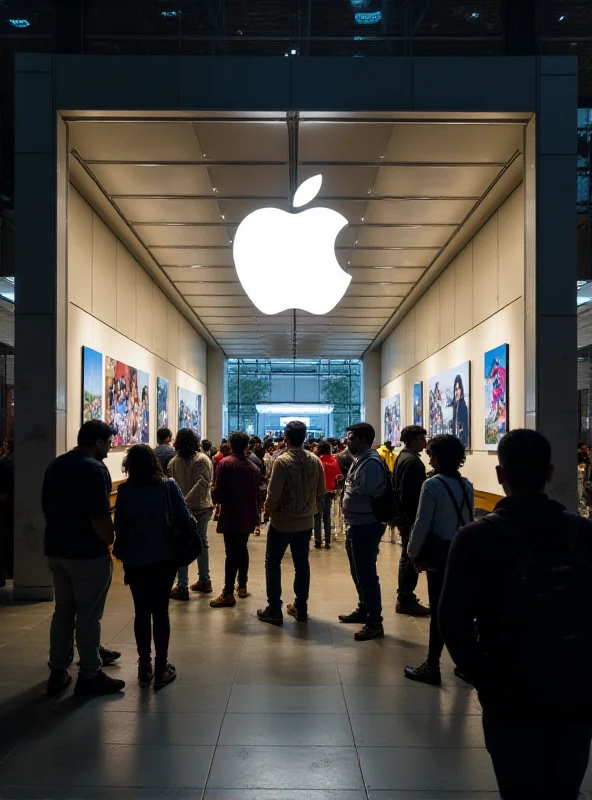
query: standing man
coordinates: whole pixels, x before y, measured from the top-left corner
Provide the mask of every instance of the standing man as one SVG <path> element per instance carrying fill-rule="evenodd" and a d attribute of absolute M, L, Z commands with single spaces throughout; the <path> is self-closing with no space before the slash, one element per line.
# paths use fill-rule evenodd
<path fill-rule="evenodd" d="M 101 620 L 112 575 L 112 564 L 109 549 L 114 537 L 110 506 L 111 479 L 104 462 L 112 446 L 113 428 L 99 419 L 85 422 L 78 433 L 78 447 L 53 460 L 46 471 L 42 493 L 42 506 L 46 521 L 45 551 L 52 574 L 55 598 L 55 608 L 50 631 L 50 675 L 47 688 L 48 695 L 54 697 L 69 686 L 72 680 L 68 672 L 73 656 L 73 633 L 74 629 L 81 664 L 74 694 L 85 696 L 109 694 L 122 690 L 126 682 L 108 677 L 100 667 L 119 658 L 120 653 L 100 648 Z"/>
<path fill-rule="evenodd" d="M 417 425 L 411 425 L 404 428 L 401 433 L 401 439 L 405 446 L 397 458 L 394 473 L 394 486 L 398 501 L 399 516 L 396 522 L 401 535 L 402 549 L 399 565 L 398 582 L 398 597 L 396 607 L 396 613 L 414 616 L 429 616 L 431 610 L 421 604 L 414 593 L 418 582 L 418 574 L 409 557 L 408 549 L 411 532 L 417 513 L 421 490 L 426 478 L 426 469 L 419 455 L 426 447 L 426 429 Z"/>
<path fill-rule="evenodd" d="M 396 454 L 391 441 L 386 441 L 379 447 L 378 447 L 377 451 L 389 470 L 392 475 L 395 467 Z"/>
<path fill-rule="evenodd" d="M 316 511 L 325 494 L 325 478 L 322 464 L 315 455 L 303 448 L 307 432 L 306 424 L 294 420 L 286 425 L 284 438 L 286 449 L 275 461 L 268 489 L 264 518 L 270 518 L 265 561 L 268 607 L 257 611 L 258 619 L 276 625 L 283 625 L 281 574 L 281 561 L 288 546 L 290 546 L 295 572 L 294 588 L 295 602 L 287 606 L 287 612 L 298 621 L 306 621 L 310 583 L 309 546 Z"/>
<path fill-rule="evenodd" d="M 372 500 L 387 491 L 385 473 L 379 454 L 371 448 L 375 437 L 375 429 L 369 423 L 361 422 L 348 427 L 348 447 L 355 459 L 347 474 L 343 499 L 343 512 L 346 525 L 346 546 L 352 577 L 358 593 L 359 602 L 356 610 L 348 615 L 338 615 L 341 623 L 358 623 L 364 626 L 354 637 L 357 642 L 383 637 L 381 590 L 377 569 L 377 561 L 380 541 L 385 531 L 386 525 L 378 520 L 372 510 Z"/>
<path fill-rule="evenodd" d="M 318 444 L 317 453 L 324 470 L 326 492 L 321 510 L 319 510 L 315 516 L 314 526 L 315 548 L 319 550 L 322 546 L 321 533 L 321 527 L 323 526 L 324 532 L 325 546 L 326 550 L 331 548 L 331 511 L 337 488 L 337 481 L 341 479 L 341 469 L 339 464 L 331 452 L 331 444 L 327 441 L 322 441 Z"/>
<path fill-rule="evenodd" d="M 249 440 L 248 435 L 240 431 L 235 431 L 230 436 L 231 455 L 220 463 L 216 475 L 216 482 L 212 494 L 213 501 L 221 507 L 217 531 L 223 534 L 225 546 L 225 581 L 222 595 L 209 603 L 212 608 L 232 607 L 237 604 L 234 595 L 235 583 L 238 574 L 237 592 L 239 597 L 245 599 L 248 595 L 247 587 L 249 562 L 248 543 L 249 536 L 259 524 L 259 499 L 260 471 L 246 455 Z"/>
<path fill-rule="evenodd" d="M 592 657 L 592 521 L 565 512 L 564 507 L 549 498 L 544 489 L 553 476 L 550 443 L 537 431 L 516 429 L 502 438 L 498 448 L 497 477 L 506 495 L 490 515 L 461 529 L 452 540 L 438 618 L 443 639 L 460 673 L 477 689 L 483 710 L 483 730 L 503 800 L 546 798 L 554 800 L 575 800 L 587 769 L 592 735 L 592 690 L 589 667 Z"/>
<path fill-rule="evenodd" d="M 165 427 L 166 428 L 160 428 L 157 432 L 157 447 L 153 450 L 160 463 L 164 474 L 166 475 L 169 462 L 170 462 L 175 455 L 175 450 L 172 444 L 172 434 L 171 430 Z"/>

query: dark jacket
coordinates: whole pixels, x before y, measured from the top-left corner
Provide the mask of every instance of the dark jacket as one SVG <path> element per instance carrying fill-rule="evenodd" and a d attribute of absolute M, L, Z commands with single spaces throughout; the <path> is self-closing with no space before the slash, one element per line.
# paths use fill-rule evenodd
<path fill-rule="evenodd" d="M 496 699 L 496 663 L 508 655 L 502 652 L 501 632 L 506 621 L 504 616 L 527 553 L 535 538 L 547 532 L 554 537 L 565 535 L 564 507 L 543 494 L 525 497 L 506 498 L 498 503 L 495 510 L 513 525 L 507 533 L 489 522 L 482 520 L 466 525 L 454 537 L 449 554 L 443 591 L 439 608 L 439 624 L 446 645 L 455 663 L 479 690 L 481 700 L 498 705 Z M 574 516 L 579 529 L 576 547 L 581 555 L 592 563 L 592 521 Z M 540 654 L 533 653 L 533 669 L 538 669 L 537 658 Z M 506 709 L 517 714 L 519 709 Z"/>
<path fill-rule="evenodd" d="M 216 480 L 212 495 L 214 503 L 221 505 L 220 515 L 217 528 L 218 533 L 251 534 L 259 523 L 259 488 L 261 477 L 259 468 L 245 455 L 231 454 L 220 462 L 216 471 Z"/>
<path fill-rule="evenodd" d="M 425 467 L 419 455 L 407 447 L 401 451 L 396 460 L 394 472 L 394 485 L 399 498 L 400 505 L 405 521 L 410 528 L 414 523 L 417 513 L 422 486 L 426 479 Z"/>

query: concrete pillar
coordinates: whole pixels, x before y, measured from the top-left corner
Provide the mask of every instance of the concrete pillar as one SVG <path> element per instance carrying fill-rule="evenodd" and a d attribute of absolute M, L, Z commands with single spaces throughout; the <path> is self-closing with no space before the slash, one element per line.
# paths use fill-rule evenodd
<path fill-rule="evenodd" d="M 371 424 L 376 430 L 376 441 L 380 443 L 382 432 L 380 406 L 381 384 L 381 355 L 380 351 L 372 351 L 365 354 L 363 358 L 363 386 L 362 409 L 362 420 Z"/>
<path fill-rule="evenodd" d="M 15 422 L 15 600 L 52 600 L 52 580 L 44 556 L 44 522 L 40 500 L 44 473 L 49 462 L 66 448 L 66 389 L 67 293 L 66 280 L 67 128 L 55 112 L 53 104 L 54 81 L 51 56 L 39 56 L 16 64 L 15 87 L 16 268 L 17 274 L 16 297 Z"/>
<path fill-rule="evenodd" d="M 222 351 L 208 348 L 207 359 L 207 438 L 212 441 L 214 445 L 219 446 L 224 430 L 224 416 L 226 405 L 225 397 L 226 393 L 226 358 Z"/>

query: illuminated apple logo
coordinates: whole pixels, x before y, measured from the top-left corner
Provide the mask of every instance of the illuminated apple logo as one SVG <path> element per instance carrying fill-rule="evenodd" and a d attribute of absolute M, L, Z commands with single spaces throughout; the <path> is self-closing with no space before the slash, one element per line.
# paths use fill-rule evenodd
<path fill-rule="evenodd" d="M 239 279 L 248 297 L 263 314 L 272 315 L 289 309 L 298 308 L 317 315 L 325 314 L 332 310 L 344 295 L 352 279 L 340 266 L 335 256 L 335 241 L 339 232 L 348 222 L 341 214 L 328 208 L 318 207 L 299 213 L 288 213 L 276 208 L 262 208 L 248 215 L 238 227 L 233 244 L 234 260 Z M 298 188 L 293 201 L 294 207 L 301 207 L 315 198 L 321 188 L 322 176 L 317 175 L 307 180 Z"/>

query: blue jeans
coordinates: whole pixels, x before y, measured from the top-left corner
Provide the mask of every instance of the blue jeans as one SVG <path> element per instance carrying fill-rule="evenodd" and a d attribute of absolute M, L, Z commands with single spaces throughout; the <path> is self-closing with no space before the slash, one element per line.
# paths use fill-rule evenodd
<path fill-rule="evenodd" d="M 209 548 L 207 532 L 207 528 L 214 509 L 207 509 L 207 510 L 195 516 L 198 526 L 198 533 L 200 537 L 202 545 L 202 553 L 197 560 L 198 572 L 198 577 L 199 581 L 210 581 L 209 560 Z M 188 588 L 189 584 L 189 566 L 179 568 L 178 573 L 178 584 L 179 588 Z"/>
<path fill-rule="evenodd" d="M 281 609 L 282 604 L 281 567 L 281 562 L 288 546 L 290 547 L 295 573 L 294 585 L 295 603 L 296 608 L 301 611 L 307 611 L 310 582 L 309 547 L 312 530 L 293 533 L 285 533 L 278 531 L 270 525 L 268 532 L 265 562 L 268 605 L 275 610 Z"/>
<path fill-rule="evenodd" d="M 323 523 L 325 544 L 330 544 L 331 540 L 331 512 L 334 496 L 331 492 L 324 495 L 322 510 L 315 515 L 314 526 L 314 531 L 315 543 L 321 545 L 321 522 Z"/>
<path fill-rule="evenodd" d="M 367 614 L 369 622 L 373 624 L 380 624 L 382 620 L 382 607 L 380 583 L 377 571 L 377 559 L 379 551 L 379 545 L 386 528 L 386 523 L 377 522 L 363 525 L 348 525 L 346 535 L 346 550 L 350 565 L 350 569 L 359 599 L 358 608 L 361 612 Z"/>

